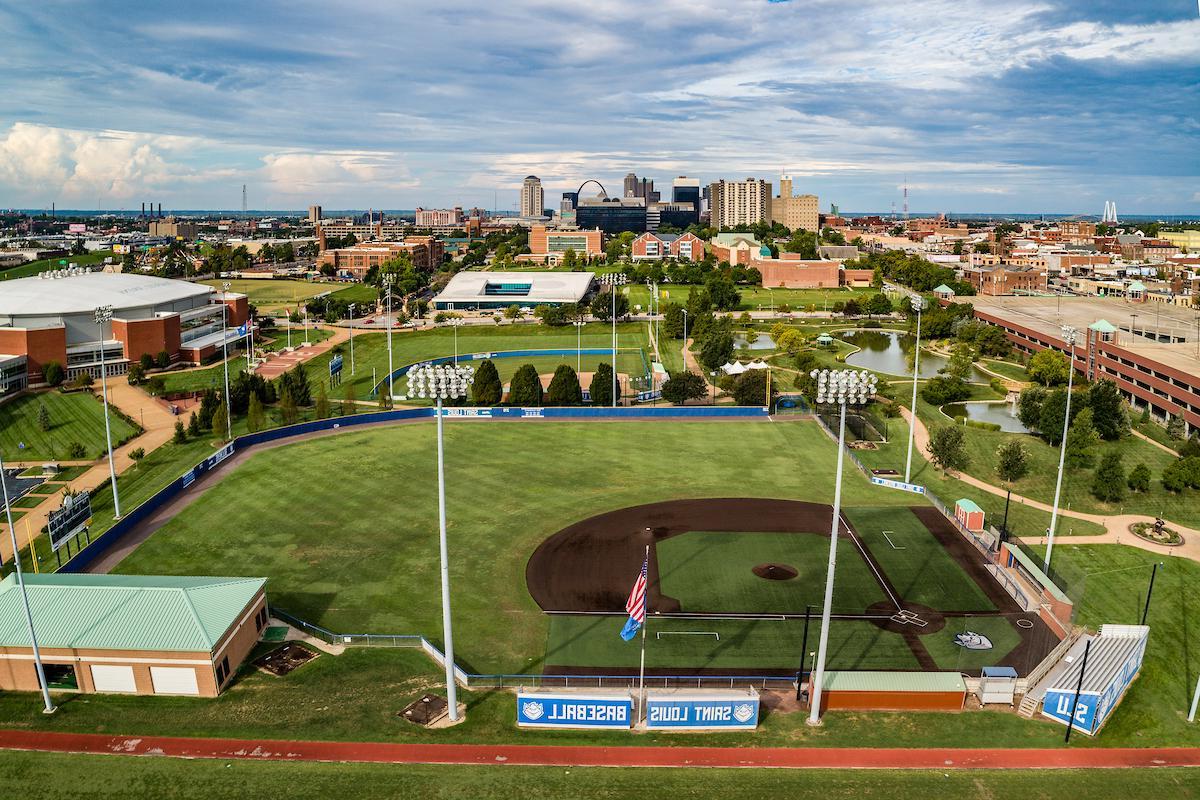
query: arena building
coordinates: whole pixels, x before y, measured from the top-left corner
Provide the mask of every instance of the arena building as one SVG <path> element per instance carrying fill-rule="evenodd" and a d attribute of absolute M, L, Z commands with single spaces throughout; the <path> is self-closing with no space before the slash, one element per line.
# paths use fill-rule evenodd
<path fill-rule="evenodd" d="M 582 303 L 593 287 L 595 276 L 593 272 L 460 272 L 451 279 L 443 291 L 433 299 L 436 310 L 476 310 L 503 309 L 513 305 L 531 308 L 541 305 L 555 306 Z"/>
<path fill-rule="evenodd" d="M 231 346 L 240 340 L 236 330 L 249 319 L 246 295 L 230 293 L 222 300 L 220 291 L 207 285 L 136 274 L 95 272 L 73 268 L 0 283 L 0 392 L 4 394 L 43 382 L 42 370 L 50 361 L 62 365 L 69 379 L 83 372 L 99 377 L 102 355 L 109 374 L 122 374 L 145 353 L 154 357 L 165 350 L 173 361 L 200 363 L 216 352 L 227 338 Z M 111 306 L 112 321 L 104 326 L 103 335 L 95 317 L 97 307 Z"/>

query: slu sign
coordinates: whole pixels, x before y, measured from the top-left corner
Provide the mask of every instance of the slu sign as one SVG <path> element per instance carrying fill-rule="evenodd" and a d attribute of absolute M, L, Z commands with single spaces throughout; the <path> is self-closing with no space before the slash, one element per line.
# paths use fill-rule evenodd
<path fill-rule="evenodd" d="M 633 714 L 633 699 L 627 695 L 562 695 L 521 692 L 517 698 L 517 725 L 524 727 L 565 728 L 603 728 L 626 729 L 630 727 Z"/>
<path fill-rule="evenodd" d="M 752 730 L 757 727 L 759 711 L 759 698 L 753 694 L 735 694 L 718 695 L 650 695 L 647 699 L 647 729 L 680 730 L 689 729 Z"/>

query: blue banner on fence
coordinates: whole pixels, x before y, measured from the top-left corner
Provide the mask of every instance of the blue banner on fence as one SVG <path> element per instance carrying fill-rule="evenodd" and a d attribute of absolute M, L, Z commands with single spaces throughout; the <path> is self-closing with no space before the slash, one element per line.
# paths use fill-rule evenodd
<path fill-rule="evenodd" d="M 342 371 L 344 363 L 343 356 L 339 354 L 334 356 L 329 363 L 329 373 L 331 377 L 338 374 Z"/>
<path fill-rule="evenodd" d="M 517 724 L 524 727 L 567 728 L 605 728 L 628 729 L 631 725 L 633 706 L 632 697 L 627 695 L 583 695 L 532 693 L 518 693 L 517 704 Z"/>
<path fill-rule="evenodd" d="M 924 486 L 893 479 L 884 478 L 873 475 L 870 479 L 873 484 L 919 494 L 926 494 L 926 489 Z"/>
<path fill-rule="evenodd" d="M 727 730 L 740 729 L 753 730 L 758 726 L 759 698 L 755 695 L 744 694 L 713 696 L 697 695 L 687 696 L 650 694 L 647 698 L 647 729 L 718 729 Z"/>

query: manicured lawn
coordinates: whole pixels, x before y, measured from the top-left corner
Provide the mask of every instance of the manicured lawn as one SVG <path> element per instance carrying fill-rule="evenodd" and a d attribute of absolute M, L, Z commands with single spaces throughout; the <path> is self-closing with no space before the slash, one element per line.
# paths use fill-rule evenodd
<path fill-rule="evenodd" d="M 846 512 L 847 517 L 902 598 L 941 611 L 992 611 L 995 607 L 974 581 L 962 570 L 920 520 L 907 509 L 849 508 Z"/>
<path fill-rule="evenodd" d="M 360 283 L 353 283 L 349 284 L 334 284 L 343 288 L 337 288 L 334 292 L 336 299 L 345 301 L 349 303 L 356 303 L 355 316 L 358 319 L 373 313 L 379 296 L 380 290 L 374 286 Z"/>
<path fill-rule="evenodd" d="M 247 294 L 249 303 L 258 307 L 261 312 L 285 307 L 292 308 L 302 306 L 303 302 L 313 297 L 340 289 L 344 285 L 330 282 L 316 282 L 288 279 L 231 279 L 226 281 L 218 280 L 199 281 L 220 290 L 224 282 L 230 283 L 230 293 Z"/>
<path fill-rule="evenodd" d="M 467 666 L 477 672 L 521 672 L 537 666 L 545 643 L 546 624 L 524 584 L 524 565 L 538 543 L 569 524 L 600 512 L 661 500 L 735 495 L 832 501 L 834 448 L 813 423 L 730 422 L 574 423 L 543 420 L 532 424 L 447 424 L 447 500 L 459 636 L 456 649 Z M 351 433 L 260 452 L 160 530 L 119 567 L 122 572 L 269 575 L 272 601 L 286 610 L 334 630 L 425 634 L 436 639 L 441 628 L 437 597 L 418 576 L 436 574 L 437 551 L 428 536 L 437 519 L 433 425 L 410 425 Z M 912 497 L 872 486 L 860 477 L 848 476 L 843 497 L 846 505 L 910 504 Z M 666 453 L 673 468 L 662 467 Z"/>
<path fill-rule="evenodd" d="M 278 351 L 287 347 L 289 341 L 288 330 L 283 327 L 278 327 L 269 332 L 270 339 L 268 341 L 265 335 L 261 338 L 265 339 L 261 344 L 257 338 L 255 344 L 256 349 L 261 348 L 268 351 Z M 331 338 L 333 334 L 332 330 L 311 325 L 307 333 L 307 339 L 310 344 L 316 344 Z M 290 337 L 291 347 L 297 347 L 305 342 L 305 332 L 302 324 L 292 328 Z"/>
<path fill-rule="evenodd" d="M 844 302 L 850 299 L 861 299 L 872 296 L 878 290 L 857 288 L 811 289 L 768 289 L 756 286 L 738 286 L 737 289 L 741 296 L 741 301 L 736 311 L 764 311 L 787 304 L 795 311 L 802 311 L 812 305 L 814 310 L 832 309 L 834 302 Z M 659 294 L 659 303 L 673 302 L 685 305 L 694 285 L 661 284 Z M 626 289 L 632 306 L 641 306 L 643 310 L 648 310 L 652 295 L 651 290 L 643 284 L 631 284 Z"/>
<path fill-rule="evenodd" d="M 739 675 L 751 670 L 770 670 L 779 677 L 793 674 L 799 667 L 804 641 L 804 619 L 756 619 L 752 620 L 651 618 L 647 629 L 646 664 L 648 669 L 667 669 L 686 676 L 699 669 L 720 670 L 720 674 Z M 619 636 L 624 617 L 557 615 L 551 617 L 545 663 L 570 668 L 613 668 L 627 671 L 639 668 L 640 640 L 625 642 Z M 830 628 L 828 665 L 830 669 L 863 670 L 917 670 L 921 667 L 900 634 L 887 632 L 867 620 L 833 620 Z M 809 651 L 815 650 L 820 628 L 820 616 L 815 614 L 807 644 Z"/>
<path fill-rule="evenodd" d="M 991 371 L 1015 381 L 1028 383 L 1030 380 L 1022 365 L 1007 361 L 992 359 L 982 359 L 981 363 Z"/>
<path fill-rule="evenodd" d="M 1168 435 L 1165 427 L 1153 421 L 1143 423 L 1139 421 L 1138 415 L 1135 413 L 1132 425 L 1139 432 L 1153 440 L 1176 451 L 1182 442 L 1181 440 L 1172 440 Z"/>
<path fill-rule="evenodd" d="M 53 390 L 44 392 L 28 393 L 0 406 L 0 447 L 6 460 L 49 460 L 70 458 L 67 451 L 71 442 L 84 445 L 87 458 L 97 458 L 105 446 L 104 409 L 102 402 L 89 392 L 80 391 L 67 394 Z M 138 431 L 113 412 L 110 423 L 114 445 L 133 436 Z M 50 417 L 50 429 L 44 432 L 37 422 L 40 406 L 45 406 Z"/>
<path fill-rule="evenodd" d="M 829 545 L 828 531 L 807 533 L 693 531 L 656 543 L 662 593 L 679 600 L 683 612 L 783 614 L 803 614 L 806 605 L 822 606 Z M 834 608 L 840 613 L 862 613 L 873 603 L 888 599 L 855 547 L 839 547 L 837 564 L 838 584 L 835 589 Z M 787 565 L 796 569 L 799 575 L 789 580 L 769 580 L 753 574 L 752 569 L 761 564 Z"/>
<path fill-rule="evenodd" d="M 77 264 L 83 266 L 101 264 L 105 258 L 114 256 L 113 251 L 97 251 L 79 255 L 69 255 L 48 259 L 44 259 L 5 269 L 0 272 L 0 280 L 6 280 L 34 276 L 39 273 L 51 270 L 65 269 L 69 264 Z"/>
<path fill-rule="evenodd" d="M 562 768 L 503 766 L 428 766 L 163 759 L 7 752 L 0 773 L 14 795 L 53 799 L 78 797 L 78 775 L 87 774 L 89 796 L 105 800 L 154 797 L 170 800 L 209 800 L 213 797 L 271 797 L 285 787 L 290 800 L 319 800 L 345 793 L 350 786 L 359 798 L 477 798 L 481 800 L 539 800 L 543 798 L 643 798 L 647 800 L 735 796 L 749 800 L 792 798 L 799 800 L 829 800 L 886 797 L 890 800 L 929 800 L 936 797 L 988 800 L 1003 798 L 1053 799 L 1063 785 L 1089 800 L 1159 796 L 1188 800 L 1199 796 L 1193 772 L 1185 769 L 1060 771 L 882 771 Z"/>

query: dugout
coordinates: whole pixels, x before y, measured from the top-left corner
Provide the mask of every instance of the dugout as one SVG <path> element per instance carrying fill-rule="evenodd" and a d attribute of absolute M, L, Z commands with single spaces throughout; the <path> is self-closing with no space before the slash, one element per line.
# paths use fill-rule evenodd
<path fill-rule="evenodd" d="M 216 697 L 258 641 L 268 617 L 262 578 L 57 574 L 23 576 L 49 688 L 58 691 L 197 696 Z M 0 690 L 36 691 L 39 687 L 22 600 L 14 574 L 0 581 Z"/>
<path fill-rule="evenodd" d="M 822 711 L 837 710 L 934 710 L 957 711 L 964 708 L 967 690 L 963 676 L 955 672 L 831 671 L 824 675 L 822 698 Z"/>

